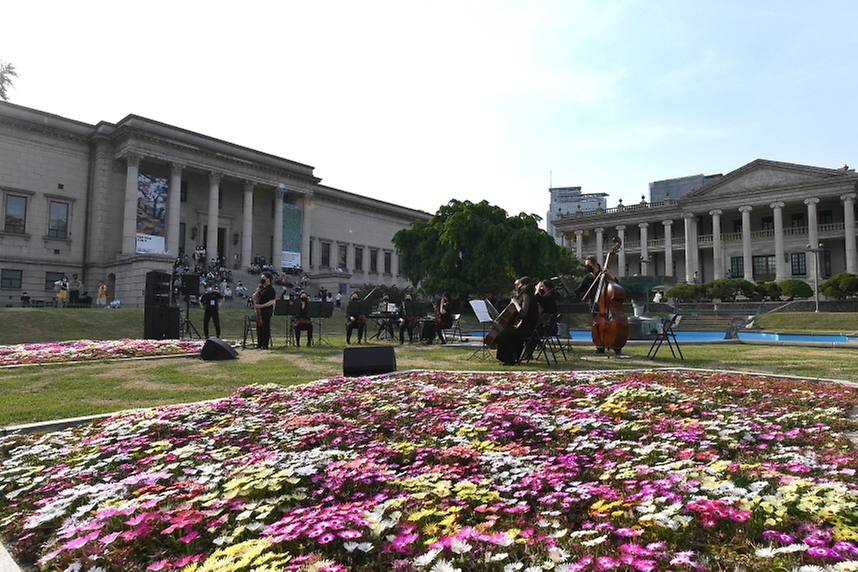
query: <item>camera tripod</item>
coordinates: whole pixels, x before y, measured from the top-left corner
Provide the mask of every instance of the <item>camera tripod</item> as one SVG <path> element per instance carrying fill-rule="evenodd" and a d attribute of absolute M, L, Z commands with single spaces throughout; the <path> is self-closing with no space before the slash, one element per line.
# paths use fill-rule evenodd
<path fill-rule="evenodd" d="M 193 339 L 193 335 L 195 335 L 197 339 L 201 339 L 201 337 L 190 319 L 190 295 L 186 299 L 186 309 L 184 321 L 183 321 L 180 333 L 180 339 L 185 340 Z"/>

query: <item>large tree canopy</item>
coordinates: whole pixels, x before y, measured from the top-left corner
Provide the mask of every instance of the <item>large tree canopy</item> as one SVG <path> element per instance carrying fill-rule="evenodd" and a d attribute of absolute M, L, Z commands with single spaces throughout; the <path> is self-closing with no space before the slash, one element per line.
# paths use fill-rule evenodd
<path fill-rule="evenodd" d="M 8 101 L 7 88 L 11 87 L 13 82 L 12 77 L 17 77 L 17 72 L 12 64 L 0 60 L 0 100 Z"/>
<path fill-rule="evenodd" d="M 525 275 L 542 278 L 571 273 L 580 265 L 565 248 L 556 244 L 550 235 L 538 227 L 539 217 L 522 213 L 511 218 L 506 211 L 485 201 L 476 204 L 454 200 L 441 207 L 429 221 L 413 223 L 410 228 L 401 230 L 394 235 L 393 242 L 401 256 L 401 273 L 414 284 L 422 283 L 423 290 L 431 293 L 448 292 L 457 297 L 472 295 L 490 296 L 509 291 L 515 279 Z"/>

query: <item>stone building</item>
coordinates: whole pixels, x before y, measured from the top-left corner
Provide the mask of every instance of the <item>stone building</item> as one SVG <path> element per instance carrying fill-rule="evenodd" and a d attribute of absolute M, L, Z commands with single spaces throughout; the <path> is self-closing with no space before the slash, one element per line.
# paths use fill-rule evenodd
<path fill-rule="evenodd" d="M 680 197 L 588 212 L 562 214 L 551 222 L 578 258 L 593 254 L 603 261 L 615 236 L 624 243 L 612 268 L 620 276 L 675 276 L 678 282 L 702 282 L 732 276 L 754 281 L 778 281 L 790 278 L 805 280 L 809 283 L 843 272 L 858 273 L 855 204 L 858 174 L 847 167 L 836 169 L 800 165 L 759 159 L 714 180 Z"/>
<path fill-rule="evenodd" d="M 311 276 L 312 284 L 332 291 L 356 289 L 366 283 L 406 287 L 408 283 L 399 273 L 399 261 L 391 240 L 394 233 L 419 220 L 429 220 L 429 214 L 322 185 L 312 167 L 131 114 L 115 124 L 104 122 L 92 125 L 0 101 L 0 206 L 5 214 L 0 234 L 0 301 L 5 305 L 16 303 L 24 290 L 34 299 L 53 299 L 53 282 L 63 275 L 78 274 L 92 295 L 101 279 L 121 304 L 142 305 L 145 276 L 151 270 L 169 271 L 175 258 L 204 246 L 207 261 L 220 255 L 228 268 L 245 268 L 259 255 L 277 267 L 300 267 Z"/>

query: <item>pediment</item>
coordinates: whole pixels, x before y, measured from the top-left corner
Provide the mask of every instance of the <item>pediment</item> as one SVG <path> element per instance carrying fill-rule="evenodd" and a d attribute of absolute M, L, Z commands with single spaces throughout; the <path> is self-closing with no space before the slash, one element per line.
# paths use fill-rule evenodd
<path fill-rule="evenodd" d="M 724 176 L 713 182 L 685 195 L 683 199 L 701 199 L 740 195 L 778 189 L 792 189 L 829 182 L 842 177 L 854 178 L 855 172 L 842 169 L 831 169 L 758 159 Z"/>

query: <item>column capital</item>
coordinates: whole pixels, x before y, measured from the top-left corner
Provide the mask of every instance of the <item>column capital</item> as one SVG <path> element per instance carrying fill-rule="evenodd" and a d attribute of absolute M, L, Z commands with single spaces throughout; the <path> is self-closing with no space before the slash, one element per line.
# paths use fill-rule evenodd
<path fill-rule="evenodd" d="M 749 205 L 745 205 L 738 208 L 739 212 L 743 213 L 750 213 L 753 209 L 753 207 Z"/>
<path fill-rule="evenodd" d="M 623 232 L 626 228 L 626 225 L 618 225 L 615 227 L 617 231 Z"/>
<path fill-rule="evenodd" d="M 170 162 L 169 165 L 171 174 L 176 175 L 181 175 L 182 171 L 188 166 L 186 164 L 179 162 Z"/>
<path fill-rule="evenodd" d="M 605 229 L 602 227 L 598 227 L 593 230 L 597 233 L 603 233 Z"/>
<path fill-rule="evenodd" d="M 638 226 L 641 230 L 642 229 L 648 228 L 649 224 L 648 222 L 641 222 L 643 223 L 639 223 Z"/>
<path fill-rule="evenodd" d="M 674 221 L 670 219 L 666 220 L 663 220 L 662 223 L 663 226 L 668 227 L 673 225 Z"/>
<path fill-rule="evenodd" d="M 840 200 L 844 202 L 853 201 L 856 199 L 857 194 L 853 192 L 851 193 L 846 193 L 840 196 Z"/>
<path fill-rule="evenodd" d="M 713 217 L 720 217 L 723 213 L 724 212 L 720 209 L 712 209 L 714 210 L 710 210 L 708 214 Z"/>
<path fill-rule="evenodd" d="M 688 212 L 683 214 L 683 218 L 686 220 L 696 219 L 696 215 L 695 214 L 691 212 Z"/>
<path fill-rule="evenodd" d="M 256 186 L 256 182 L 249 180 L 245 180 L 244 183 L 244 191 L 247 192 L 252 192 Z"/>
<path fill-rule="evenodd" d="M 814 205 L 819 203 L 819 198 L 815 197 L 811 197 L 804 200 L 804 204 L 809 205 L 813 204 Z"/>
<path fill-rule="evenodd" d="M 219 184 L 223 177 L 223 173 L 215 171 L 209 171 L 208 176 L 210 184 Z"/>
<path fill-rule="evenodd" d="M 769 205 L 773 210 L 782 209 L 785 205 L 785 203 L 781 201 L 775 201 Z"/>
<path fill-rule="evenodd" d="M 584 231 L 580 229 L 574 231 L 574 234 L 579 237 L 583 235 Z"/>
<path fill-rule="evenodd" d="M 126 152 L 122 157 L 126 162 L 128 166 L 138 167 L 141 161 L 142 157 L 140 154 L 132 152 Z"/>

